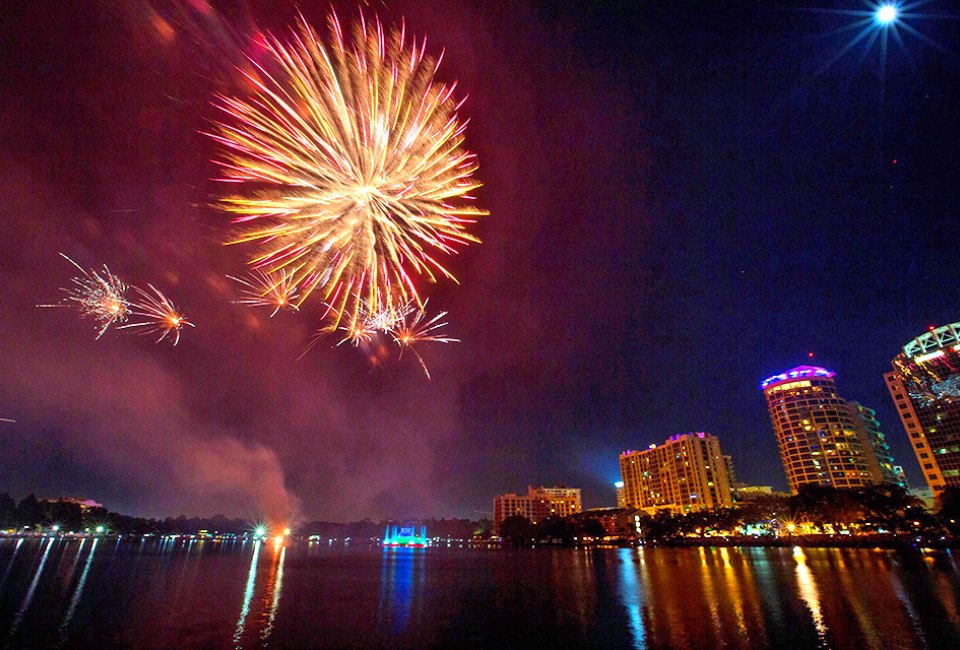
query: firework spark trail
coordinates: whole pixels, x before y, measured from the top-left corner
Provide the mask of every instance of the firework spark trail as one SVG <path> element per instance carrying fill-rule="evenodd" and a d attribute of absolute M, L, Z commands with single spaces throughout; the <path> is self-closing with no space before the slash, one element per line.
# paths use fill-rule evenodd
<path fill-rule="evenodd" d="M 407 37 L 405 29 L 386 31 L 378 20 L 358 22 L 347 39 L 335 15 L 330 16 L 330 41 L 326 45 L 304 20 L 286 43 L 267 33 L 261 38 L 265 56 L 249 59 L 256 71 L 244 74 L 254 88 L 250 98 L 218 96 L 215 104 L 226 116 L 209 135 L 223 147 L 217 162 L 234 193 L 223 197 L 219 204 L 245 229 L 229 243 L 256 243 L 260 247 L 249 263 L 270 273 L 287 270 L 301 290 L 298 305 L 318 290 L 336 329 L 344 318 L 352 329 L 361 321 L 364 302 L 377 314 L 408 301 L 422 303 L 414 279 L 422 276 L 432 283 L 440 276 L 456 280 L 436 258 L 476 240 L 467 227 L 488 213 L 469 204 L 480 183 L 471 178 L 477 167 L 475 155 L 463 149 L 465 123 L 458 118 L 453 86 L 434 81 L 439 62 L 425 56 L 425 43 Z"/>
<path fill-rule="evenodd" d="M 85 269 L 61 251 L 60 255 L 80 271 L 80 275 L 71 278 L 71 286 L 60 289 L 66 294 L 59 304 L 44 304 L 37 307 L 77 307 L 82 315 L 94 318 L 100 326 L 96 339 L 100 339 L 111 325 L 126 321 L 131 312 L 130 304 L 126 297 L 128 286 L 118 277 L 110 272 L 109 268 L 104 264 L 102 272 Z"/>
<path fill-rule="evenodd" d="M 139 294 L 140 299 L 131 303 L 131 315 L 135 318 L 144 319 L 121 326 L 119 329 L 142 328 L 141 333 L 146 334 L 160 333 L 157 343 L 172 335 L 173 346 L 179 343 L 181 329 L 185 326 L 194 327 L 174 305 L 171 301 L 152 285 L 148 283 L 148 287 L 154 294 L 149 293 L 135 286 L 131 287 Z"/>
<path fill-rule="evenodd" d="M 247 279 L 227 275 L 228 278 L 240 284 L 244 287 L 241 291 L 242 299 L 231 302 L 255 307 L 264 306 L 273 308 L 270 318 L 276 315 L 281 309 L 300 311 L 295 302 L 299 296 L 292 274 L 283 268 L 279 273 L 271 275 L 259 270 L 252 270 Z"/>

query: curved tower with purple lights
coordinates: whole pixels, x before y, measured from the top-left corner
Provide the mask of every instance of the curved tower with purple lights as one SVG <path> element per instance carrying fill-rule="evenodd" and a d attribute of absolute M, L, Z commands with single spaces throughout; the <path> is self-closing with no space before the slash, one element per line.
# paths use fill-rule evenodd
<path fill-rule="evenodd" d="M 843 488 L 862 487 L 873 483 L 865 452 L 845 400 L 838 393 L 833 372 L 824 368 L 803 365 L 765 379 L 760 387 L 764 392 L 785 471 L 791 491 L 795 493 L 804 485 L 821 485 Z"/>

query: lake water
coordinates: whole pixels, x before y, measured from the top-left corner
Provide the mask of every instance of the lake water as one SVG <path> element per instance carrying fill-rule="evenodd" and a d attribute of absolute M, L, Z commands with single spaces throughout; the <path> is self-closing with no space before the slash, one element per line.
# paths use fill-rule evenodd
<path fill-rule="evenodd" d="M 285 546 L 248 542 L 0 539 L 0 647 L 73 648 L 389 647 L 526 648 L 538 647 L 663 648 L 960 648 L 960 571 L 956 554 L 849 549 L 727 548 L 548 550 L 451 549 L 393 550 L 297 542 Z"/>

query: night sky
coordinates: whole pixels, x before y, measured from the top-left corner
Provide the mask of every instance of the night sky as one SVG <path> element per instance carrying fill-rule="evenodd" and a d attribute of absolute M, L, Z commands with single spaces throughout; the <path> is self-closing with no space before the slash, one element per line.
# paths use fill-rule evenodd
<path fill-rule="evenodd" d="M 0 15 L 0 296 L 0 416 L 17 422 L 0 424 L 0 492 L 94 498 L 112 510 L 139 515 L 214 514 L 339 519 L 490 515 L 493 495 L 535 484 L 581 486 L 586 507 L 613 505 L 619 453 L 694 429 L 716 433 L 744 482 L 787 486 L 758 382 L 802 362 L 833 368 L 842 395 L 874 407 L 913 486 L 924 485 L 881 378 L 901 346 L 930 326 L 960 321 L 960 118 L 960 19 L 912 21 L 941 51 L 906 33 L 903 51 L 891 41 L 884 72 L 878 42 L 865 54 L 865 39 L 829 66 L 856 31 L 834 32 L 855 19 L 764 2 L 647 2 L 595 3 L 389 2 L 364 9 L 427 38 L 430 54 L 445 53 L 439 76 L 466 94 L 467 147 L 479 156 L 480 205 L 492 213 L 475 228 L 483 244 L 469 247 L 450 264 L 461 283 L 430 287 L 431 306 L 449 311 L 450 331 L 463 343 L 421 348 L 434 379 L 428 382 L 412 357 L 374 369 L 357 350 L 325 341 L 297 360 L 319 322 L 317 306 L 276 316 L 230 304 L 236 291 L 223 276 L 242 272 L 250 250 L 221 246 L 229 218 L 217 210 L 213 143 L 202 134 L 215 116 L 210 96 L 237 89 L 233 67 L 259 28 L 282 32 L 295 22 L 298 7 L 289 1 L 4 2 Z M 94 324 L 69 311 L 34 307 L 57 299 L 72 272 L 59 250 L 89 268 L 105 264 L 132 283 L 161 285 L 195 324 L 176 348 L 112 330 L 96 342 Z M 330 4 L 303 0 L 298 9 L 321 28 Z M 862 9 L 860 0 L 810 0 L 805 6 Z M 357 16 L 357 3 L 335 3 L 342 20 Z M 934 0 L 917 11 L 945 13 L 952 3 Z"/>

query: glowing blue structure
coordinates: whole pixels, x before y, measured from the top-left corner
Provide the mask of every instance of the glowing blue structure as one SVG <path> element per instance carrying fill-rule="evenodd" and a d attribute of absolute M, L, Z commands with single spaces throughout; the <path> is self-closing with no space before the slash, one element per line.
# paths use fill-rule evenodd
<path fill-rule="evenodd" d="M 427 536 L 426 526 L 419 527 L 419 532 L 416 526 L 401 526 L 388 524 L 384 533 L 383 544 L 384 547 L 400 547 L 421 548 L 429 546 L 429 540 Z"/>

